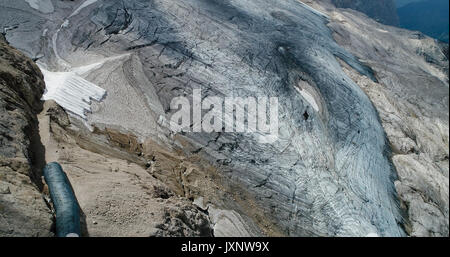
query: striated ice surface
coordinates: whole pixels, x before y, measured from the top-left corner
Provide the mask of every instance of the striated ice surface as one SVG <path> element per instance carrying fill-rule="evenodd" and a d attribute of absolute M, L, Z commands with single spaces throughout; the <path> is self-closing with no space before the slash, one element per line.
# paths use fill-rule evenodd
<path fill-rule="evenodd" d="M 30 7 L 39 11 L 46 14 L 54 12 L 54 7 L 51 1 L 52 0 L 25 0 L 30 6 Z"/>
<path fill-rule="evenodd" d="M 81 10 L 90 5 L 98 1 L 99 0 L 87 0 L 83 2 L 69 17 L 69 18 L 78 14 Z"/>
<path fill-rule="evenodd" d="M 44 76 L 44 80 L 46 84 L 46 90 L 43 96 L 43 100 L 54 100 L 65 109 L 85 119 L 86 119 L 86 113 L 91 111 L 90 105 L 92 99 L 99 101 L 106 95 L 106 91 L 94 84 L 84 79 L 73 72 L 51 72 L 40 66 L 40 68 Z"/>

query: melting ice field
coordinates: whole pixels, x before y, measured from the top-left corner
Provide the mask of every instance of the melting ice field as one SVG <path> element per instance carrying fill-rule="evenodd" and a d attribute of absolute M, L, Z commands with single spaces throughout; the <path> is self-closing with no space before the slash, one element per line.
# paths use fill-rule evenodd
<path fill-rule="evenodd" d="M 106 92 L 105 90 L 79 76 L 73 72 L 52 72 L 40 67 L 41 70 L 44 76 L 44 80 L 46 84 L 46 90 L 43 96 L 43 100 L 54 100 L 65 109 L 85 119 L 86 119 L 86 112 L 91 112 L 90 104 L 92 99 L 99 101 L 105 96 Z"/>

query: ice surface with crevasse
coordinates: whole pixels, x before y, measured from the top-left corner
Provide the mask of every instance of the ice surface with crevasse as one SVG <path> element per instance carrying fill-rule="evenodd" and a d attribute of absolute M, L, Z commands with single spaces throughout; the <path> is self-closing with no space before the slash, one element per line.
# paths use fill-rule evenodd
<path fill-rule="evenodd" d="M 71 65 L 59 56 L 57 49 L 57 43 L 58 33 L 63 29 L 69 26 L 69 20 L 65 19 L 58 30 L 57 29 L 52 38 L 53 50 L 58 63 L 65 71 L 63 72 L 54 72 L 47 70 L 44 66 L 46 65 L 38 65 L 43 73 L 46 86 L 45 92 L 42 98 L 44 100 L 54 100 L 62 107 L 66 110 L 86 120 L 87 118 L 86 113 L 91 113 L 91 100 L 100 101 L 106 94 L 105 90 L 79 76 L 84 73 L 95 67 L 101 66 L 106 60 L 110 59 L 121 58 L 119 57 L 107 58 L 101 62 L 72 69 Z M 78 14 L 82 9 L 97 2 L 97 0 L 85 0 L 68 18 Z M 42 3 L 35 0 L 27 0 L 33 8 L 38 8 L 37 3 Z"/>
<path fill-rule="evenodd" d="M 54 100 L 63 108 L 85 119 L 87 118 L 85 113 L 91 112 L 90 104 L 92 99 L 100 102 L 106 94 L 105 90 L 79 76 L 74 72 L 51 72 L 40 66 L 40 68 L 44 76 L 44 80 L 46 84 L 46 89 L 42 100 Z"/>
<path fill-rule="evenodd" d="M 54 12 L 54 7 L 51 0 L 25 0 L 30 6 L 30 7 L 39 11 L 46 14 Z"/>

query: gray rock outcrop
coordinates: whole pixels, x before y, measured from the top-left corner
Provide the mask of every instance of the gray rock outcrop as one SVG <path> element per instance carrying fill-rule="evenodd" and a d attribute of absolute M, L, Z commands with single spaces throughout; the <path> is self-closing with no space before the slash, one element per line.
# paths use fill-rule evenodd
<path fill-rule="evenodd" d="M 45 87 L 43 77 L 38 68 L 29 58 L 7 44 L 4 40 L 0 38 L 0 163 L 0 236 L 51 236 L 52 215 L 41 194 L 38 186 L 42 187 L 39 168 L 41 159 L 38 152 L 42 151 L 39 140 L 36 115 L 42 107 L 40 99 Z"/>

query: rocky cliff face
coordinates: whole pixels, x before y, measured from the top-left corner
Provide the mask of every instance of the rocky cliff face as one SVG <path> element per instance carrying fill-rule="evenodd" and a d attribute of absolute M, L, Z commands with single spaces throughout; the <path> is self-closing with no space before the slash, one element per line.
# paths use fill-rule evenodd
<path fill-rule="evenodd" d="M 40 158 L 39 153 L 42 149 L 38 135 L 38 126 L 36 114 L 42 109 L 41 97 L 45 87 L 42 74 L 32 60 L 10 46 L 0 36 L 0 170 L 0 236 L 51 236 L 52 215 L 41 194 L 39 187 L 43 187 L 40 181 Z"/>
<path fill-rule="evenodd" d="M 399 19 L 397 13 L 396 5 L 394 0 L 332 0 L 332 2 L 336 7 L 341 8 L 348 8 L 356 10 L 361 12 L 383 24 L 395 26 L 399 26 Z"/>
<path fill-rule="evenodd" d="M 76 83 L 84 87 L 83 94 L 71 94 L 70 99 L 80 105 L 68 105 L 67 110 L 72 113 L 68 123 L 46 117 L 50 135 L 44 143 L 47 147 L 46 160 L 59 160 L 71 176 L 86 217 L 87 230 L 112 235 L 121 231 L 107 231 L 111 224 L 127 227 L 145 227 L 145 234 L 164 235 L 187 217 L 194 217 L 191 233 L 204 235 L 205 227 L 212 226 L 215 235 L 361 236 L 448 235 L 448 173 L 448 102 L 448 64 L 441 48 L 428 38 L 402 30 L 395 30 L 379 24 L 356 12 L 337 9 L 327 1 L 305 1 L 309 6 L 295 0 L 165 1 L 136 1 L 53 1 L 53 11 L 43 13 L 41 9 L 7 1 L 1 1 L 3 23 L 13 28 L 6 34 L 12 44 L 37 59 L 46 76 L 47 87 Z M 273 144 L 262 143 L 256 133 L 174 133 L 167 122 L 175 111 L 170 108 L 171 99 L 181 95 L 190 96 L 195 89 L 201 89 L 202 96 L 276 96 L 279 100 L 279 139 Z M 169 211 L 154 211 L 163 222 L 156 226 L 143 222 L 133 223 L 129 216 L 138 215 L 140 221 L 148 219 L 150 210 L 142 212 L 141 201 L 158 202 Z M 106 90 L 106 96 L 100 102 L 80 103 L 79 100 L 96 94 L 97 86 Z M 88 176 L 99 192 L 104 195 L 98 199 L 85 191 Z M 84 120 L 76 115 L 80 107 L 90 111 Z M 163 200 L 146 199 L 146 194 L 157 194 Z M 26 20 L 35 20 L 35 29 L 29 30 Z M 130 213 L 121 208 L 123 203 L 133 207 Z M 184 207 L 170 203 L 180 197 Z M 101 219 L 103 226 L 90 225 Z M 62 76 L 67 80 L 52 85 Z M 18 8 L 27 15 L 18 15 Z M 109 181 L 118 188 L 112 190 Z"/>

